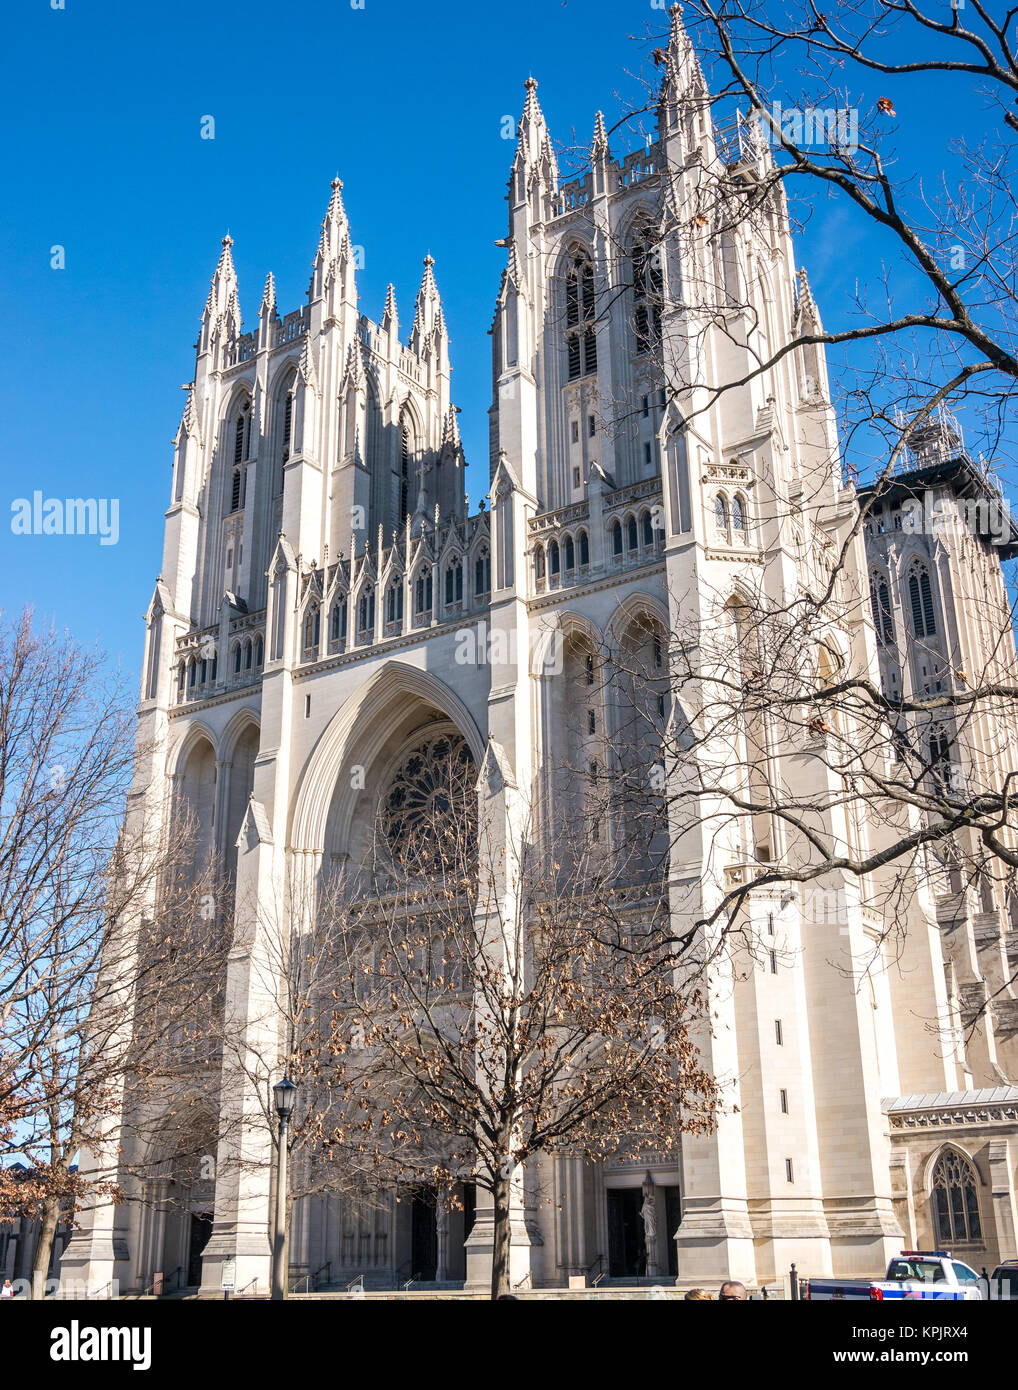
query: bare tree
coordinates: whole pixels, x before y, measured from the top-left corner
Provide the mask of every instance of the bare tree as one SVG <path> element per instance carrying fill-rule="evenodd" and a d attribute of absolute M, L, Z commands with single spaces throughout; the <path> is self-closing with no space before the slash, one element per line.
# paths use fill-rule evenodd
<path fill-rule="evenodd" d="M 625 857 L 611 854 L 592 828 L 606 825 L 595 794 L 588 802 L 581 833 L 541 831 L 528 814 L 506 838 L 495 800 L 482 794 L 479 823 L 473 788 L 477 772 L 461 741 L 443 737 L 421 757 L 410 778 L 389 791 L 371 858 L 352 883 L 337 885 L 322 905 L 347 966 L 343 990 L 336 995 L 329 1043 L 346 1096 L 344 1121 L 334 1141 L 368 1156 L 381 1182 L 450 1184 L 472 1180 L 492 1198 L 492 1298 L 509 1292 L 512 1215 L 519 1212 L 524 1174 L 543 1155 L 566 1154 L 600 1161 L 613 1153 L 676 1149 L 681 1134 L 710 1129 L 716 1104 L 715 1082 L 699 1067 L 693 1034 L 702 1021 L 697 972 L 679 960 L 670 944 L 661 880 L 629 888 Z"/>
<path fill-rule="evenodd" d="M 19 1211 L 42 1216 L 34 1258 L 33 1287 L 37 1297 L 46 1278 L 57 1222 L 91 1192 L 120 1197 L 107 1177 L 85 1178 L 75 1168 L 79 1150 L 108 1145 L 108 1127 L 128 1086 L 138 1097 L 178 1064 L 183 1050 L 207 1047 L 223 957 L 215 873 L 195 871 L 190 825 L 182 818 L 171 836 L 121 821 L 134 758 L 133 722 L 125 710 L 119 683 L 107 677 L 100 654 L 84 652 L 65 637 L 33 631 L 29 614 L 0 631 L 0 975 L 4 988 L 0 1089 L 4 1118 L 3 1153 L 26 1159 L 33 1177 L 10 1194 Z"/>
<path fill-rule="evenodd" d="M 828 7 L 692 0 L 672 7 L 670 32 L 643 35 L 652 62 L 639 98 L 624 105 L 606 135 L 654 140 L 656 213 L 625 239 L 598 225 L 609 258 L 595 297 L 600 320 L 622 311 L 664 380 L 663 450 L 680 433 L 706 484 L 716 480 L 700 535 L 731 562 L 724 576 L 705 565 L 696 596 L 675 590 L 667 634 L 670 722 L 662 741 L 673 855 L 694 837 L 715 849 L 724 892 L 690 911 L 683 938 L 740 924 L 751 888 L 783 885 L 818 902 L 846 890 L 881 919 L 884 939 L 902 939 L 910 909 L 929 891 L 945 921 L 965 899 L 1014 921 L 1018 840 L 1013 788 L 1018 766 L 1018 685 L 1012 609 L 996 556 L 1013 556 L 1018 535 L 996 471 L 1014 427 L 1015 344 L 1014 153 L 1016 74 L 1013 17 L 972 7 L 925 7 L 910 0 L 842 0 Z M 792 277 L 793 235 L 823 214 L 846 241 L 865 236 L 865 263 L 841 258 L 847 324 L 826 329 L 804 272 Z M 894 533 L 926 535 L 950 561 L 959 631 L 934 630 L 928 577 L 903 580 L 898 612 L 877 573 Z M 777 419 L 796 430 L 797 469 L 715 459 L 726 413 L 767 428 Z M 930 100 L 963 106 L 972 137 L 945 142 L 939 178 L 923 176 L 937 158 L 899 139 L 895 108 Z M 1013 996 L 1014 970 L 1004 967 L 969 1020 Z M 624 433 L 638 402 L 602 401 L 602 428 Z M 603 125 L 591 148 L 571 151 L 577 174 L 585 178 L 606 149 Z M 754 488 L 752 511 L 731 496 Z M 787 558 L 797 569 L 794 584 L 781 576 Z"/>

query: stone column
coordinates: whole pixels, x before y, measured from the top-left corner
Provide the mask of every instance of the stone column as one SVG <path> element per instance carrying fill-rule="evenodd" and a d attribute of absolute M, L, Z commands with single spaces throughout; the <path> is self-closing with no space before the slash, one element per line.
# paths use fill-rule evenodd
<path fill-rule="evenodd" d="M 992 1200 L 996 1231 L 997 1259 L 1002 1260 L 1013 1255 L 1018 1245 L 1018 1195 L 1015 1183 L 1015 1162 L 1011 1152 L 1011 1144 L 1006 1137 L 990 1140 L 988 1151 Z"/>

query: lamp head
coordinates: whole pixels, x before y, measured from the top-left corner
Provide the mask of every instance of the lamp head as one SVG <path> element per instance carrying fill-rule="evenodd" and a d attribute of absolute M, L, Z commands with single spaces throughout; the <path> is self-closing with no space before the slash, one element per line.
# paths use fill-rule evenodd
<path fill-rule="evenodd" d="M 297 1085 L 285 1076 L 273 1086 L 274 1103 L 277 1114 L 281 1120 L 289 1118 L 293 1111 L 295 1105 L 297 1090 Z"/>

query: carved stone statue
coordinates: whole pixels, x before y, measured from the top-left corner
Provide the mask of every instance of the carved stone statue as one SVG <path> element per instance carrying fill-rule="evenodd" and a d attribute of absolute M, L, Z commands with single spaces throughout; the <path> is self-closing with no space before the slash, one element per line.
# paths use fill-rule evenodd
<path fill-rule="evenodd" d="M 643 1223 L 648 1277 L 658 1273 L 657 1252 L 657 1212 L 655 1191 L 652 1178 L 648 1171 L 643 1184 L 643 1201 L 640 1212 Z"/>

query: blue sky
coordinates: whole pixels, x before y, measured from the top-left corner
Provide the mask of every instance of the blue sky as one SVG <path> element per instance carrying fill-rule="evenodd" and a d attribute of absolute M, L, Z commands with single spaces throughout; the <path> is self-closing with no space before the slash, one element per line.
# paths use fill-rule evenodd
<path fill-rule="evenodd" d="M 362 10 L 343 0 L 292 0 L 288 7 L 254 0 L 177 0 L 171 5 L 67 1 L 63 11 L 36 0 L 5 19 L 3 262 L 0 274 L 6 324 L 0 442 L 0 604 L 9 611 L 34 602 L 38 613 L 136 671 L 141 653 L 143 615 L 160 562 L 174 436 L 193 366 L 193 343 L 222 235 L 231 231 L 246 327 L 255 320 L 266 271 L 274 270 L 281 312 L 302 304 L 332 176 L 340 173 L 354 241 L 364 247 L 365 265 L 358 278 L 362 310 L 378 319 L 390 278 L 407 329 L 425 252 L 432 253 L 452 341 L 453 389 L 461 414 L 473 506 L 486 488 L 490 360 L 488 330 L 504 254 L 492 244 L 506 232 L 505 183 L 514 147 L 501 130 L 522 108 L 524 78 L 532 71 L 554 137 L 588 140 L 597 106 L 617 117 L 619 95 L 639 98 L 633 72 L 649 73 L 647 31 L 662 33 L 667 20 L 649 1 L 520 0 L 511 7 L 466 5 L 462 0 L 364 0 Z M 881 252 L 868 233 L 840 225 L 829 209 L 819 208 L 802 251 L 827 321 L 836 320 L 856 275 L 872 271 Z M 101 547 L 95 537 L 13 536 L 7 521 L 11 501 L 38 488 L 47 496 L 117 497 L 120 509 L 119 544 Z M 902 142 L 919 150 L 928 176 L 959 121 L 949 102 L 899 101 Z M 53 245 L 65 247 L 66 268 L 50 268 Z M 215 140 L 200 139 L 205 115 L 215 117 Z M 873 101 L 888 84 L 874 78 Z"/>

